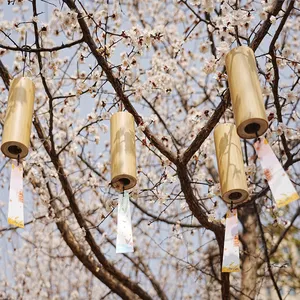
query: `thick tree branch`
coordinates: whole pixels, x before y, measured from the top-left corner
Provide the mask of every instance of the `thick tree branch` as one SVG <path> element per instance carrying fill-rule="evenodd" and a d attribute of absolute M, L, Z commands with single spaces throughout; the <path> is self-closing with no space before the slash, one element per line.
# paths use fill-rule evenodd
<path fill-rule="evenodd" d="M 219 104 L 218 106 L 211 117 L 205 125 L 200 131 L 197 135 L 193 142 L 191 144 L 186 150 L 180 158 L 180 159 L 183 164 L 187 164 L 188 162 L 195 153 L 201 146 L 210 134 L 216 125 L 219 121 L 226 109 L 230 104 L 230 97 L 229 90 L 227 90 L 222 100 Z"/>
<path fill-rule="evenodd" d="M 115 293 L 123 299 L 127 299 L 129 300 L 138 298 L 135 293 L 131 291 L 118 281 L 115 276 L 112 275 L 108 272 L 99 264 L 94 261 L 90 256 L 86 255 L 86 252 L 77 241 L 69 227 L 65 221 L 57 221 L 56 223 L 58 228 L 62 235 L 65 241 L 74 254 L 88 270 L 92 272 L 94 276 L 104 283 L 106 285 Z M 50 203 L 54 210 L 57 217 L 60 218 L 59 208 L 55 200 Z M 50 198 L 54 198 L 53 197 L 49 183 L 47 183 L 47 187 L 50 197 Z"/>
<path fill-rule="evenodd" d="M 250 47 L 253 49 L 254 53 L 268 32 L 272 24 L 270 20 L 271 16 L 277 16 L 277 15 L 280 11 L 285 1 L 286 0 L 276 0 L 273 5 L 273 7 L 269 13 L 267 19 L 268 20 L 265 20 L 258 31 L 255 35 L 251 43 L 250 42 Z"/>
<path fill-rule="evenodd" d="M 144 123 L 142 117 L 138 113 L 131 103 L 128 98 L 123 91 L 121 82 L 115 77 L 111 68 L 106 60 L 98 50 L 98 48 L 94 40 L 91 35 L 90 31 L 83 16 L 73 0 L 64 0 L 64 4 L 65 2 L 69 8 L 77 13 L 77 18 L 85 41 L 89 47 L 94 56 L 106 75 L 108 80 L 114 89 L 117 95 L 124 105 L 127 111 L 133 115 L 137 125 L 143 125 Z M 172 162 L 176 164 L 177 158 L 175 154 L 171 150 L 164 146 L 161 140 L 158 139 L 147 126 L 144 131 L 145 135 L 158 150 L 163 154 Z"/>
<path fill-rule="evenodd" d="M 257 221 L 255 213 L 253 207 L 248 207 L 243 209 L 239 209 L 238 213 L 239 219 L 243 226 L 243 232 L 241 236 L 241 241 L 243 241 L 243 246 L 242 267 L 242 281 L 241 285 L 244 293 L 240 296 L 240 300 L 255 299 L 256 290 L 257 272 L 258 267 L 256 255 L 257 243 L 257 234 L 256 230 L 257 226 Z"/>
<path fill-rule="evenodd" d="M 151 282 L 151 283 L 153 287 L 156 291 L 161 300 L 167 300 L 168 298 L 161 286 L 159 281 L 157 281 L 154 275 L 151 271 L 148 265 L 146 265 L 143 261 L 139 255 L 137 258 L 138 262 L 136 262 L 135 258 L 130 257 L 129 255 L 124 253 L 123 256 L 127 258 L 133 265 L 147 276 Z M 116 246 L 115 242 L 111 239 L 108 237 L 106 237 L 107 241 L 115 248 Z M 105 231 L 97 226 L 96 229 L 99 233 L 103 235 Z M 94 224 L 88 220 L 87 221 L 93 226 L 95 226 L 95 224 Z"/>

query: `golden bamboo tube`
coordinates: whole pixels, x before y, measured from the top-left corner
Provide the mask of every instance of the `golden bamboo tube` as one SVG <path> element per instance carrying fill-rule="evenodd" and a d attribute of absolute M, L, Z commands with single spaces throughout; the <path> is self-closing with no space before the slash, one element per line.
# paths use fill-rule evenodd
<path fill-rule="evenodd" d="M 135 137 L 134 118 L 130 113 L 126 112 L 117 112 L 112 116 L 110 121 L 111 127 L 111 136 L 110 134 L 111 142 L 111 182 L 113 187 L 119 191 L 126 190 L 131 188 L 135 186 L 137 181 L 136 172 L 136 156 Z"/>
<path fill-rule="evenodd" d="M 221 194 L 224 201 L 228 203 L 232 202 L 236 204 L 245 201 L 249 196 L 244 168 L 240 139 L 236 131 L 236 127 L 234 124 L 226 123 L 224 124 L 219 124 L 214 131 L 214 139 L 217 158 L 218 167 L 221 189 Z"/>
<path fill-rule="evenodd" d="M 256 134 L 259 136 L 265 133 L 268 128 L 268 123 L 264 106 L 263 101 L 262 93 L 258 77 L 257 68 L 254 53 L 252 49 L 246 46 L 240 46 L 230 51 L 226 56 L 226 67 L 232 104 L 234 113 L 234 117 L 237 128 L 238 135 L 242 138 L 248 139 L 255 138 Z"/>
<path fill-rule="evenodd" d="M 29 78 L 23 77 L 19 77 L 14 79 L 13 79 L 10 85 L 7 109 L 2 138 L 1 150 L 5 156 L 16 159 L 19 157 L 21 159 L 27 156 L 30 144 L 30 138 L 32 119 L 34 104 L 35 87 L 33 83 Z"/>

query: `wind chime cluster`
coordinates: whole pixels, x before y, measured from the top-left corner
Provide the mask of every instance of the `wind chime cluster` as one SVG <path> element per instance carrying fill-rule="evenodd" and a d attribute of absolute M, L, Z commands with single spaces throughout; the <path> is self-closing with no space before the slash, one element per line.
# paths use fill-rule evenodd
<path fill-rule="evenodd" d="M 215 128 L 214 137 L 221 188 L 221 194 L 224 201 L 232 206 L 227 213 L 222 271 L 227 272 L 239 271 L 239 251 L 237 210 L 233 206 L 248 200 L 249 196 L 241 146 L 240 138 L 249 139 L 257 138 L 254 145 L 278 208 L 299 198 L 298 194 L 265 138 L 258 138 L 265 133 L 268 128 L 268 124 L 258 77 L 255 57 L 251 47 L 241 46 L 230 51 L 226 57 L 226 67 L 227 71 L 235 124 L 226 123 L 220 124 Z M 2 139 L 1 149 L 4 155 L 12 159 L 12 165 L 8 212 L 8 223 L 20 227 L 24 227 L 23 196 L 23 176 L 22 159 L 26 157 L 29 151 L 31 126 L 33 113 L 35 88 L 33 83 L 29 78 L 19 77 L 12 81 L 9 93 L 8 104 Z M 134 187 L 137 183 L 136 168 L 136 157 L 134 117 L 130 113 L 120 110 L 110 119 L 111 169 L 111 184 L 119 193 L 116 253 L 134 252 L 131 219 L 130 204 L 128 190 Z"/>
<path fill-rule="evenodd" d="M 225 61 L 231 99 L 234 115 L 235 124 L 227 123 L 219 124 L 215 129 L 214 134 L 214 138 L 220 181 L 222 199 L 231 206 L 226 216 L 225 237 L 222 268 L 222 272 L 235 272 L 240 270 L 237 209 L 233 209 L 233 205 L 239 204 L 247 201 L 249 197 L 240 138 L 247 139 L 251 139 L 256 138 L 254 145 L 265 175 L 277 206 L 280 207 L 300 198 L 280 163 L 273 152 L 266 139 L 258 138 L 268 130 L 268 122 L 266 116 L 261 89 L 258 77 L 255 58 L 253 50 L 246 46 L 240 46 L 230 51 L 227 55 Z"/>
<path fill-rule="evenodd" d="M 13 159 L 11 173 L 8 212 L 8 224 L 24 228 L 24 208 L 23 185 L 23 171 L 22 160 L 28 155 L 30 144 L 30 137 L 34 105 L 35 87 L 33 83 L 29 78 L 23 77 L 19 77 L 12 80 L 10 87 L 6 115 L 3 132 L 1 150 L 6 157 Z M 129 195 L 126 190 L 133 188 L 136 184 L 137 180 L 136 173 L 136 158 L 135 135 L 134 118 L 130 113 L 121 111 L 114 114 L 111 118 L 111 184 L 120 193 L 118 209 L 118 224 L 116 249 L 117 253 L 133 252 L 133 244 L 131 219 Z"/>

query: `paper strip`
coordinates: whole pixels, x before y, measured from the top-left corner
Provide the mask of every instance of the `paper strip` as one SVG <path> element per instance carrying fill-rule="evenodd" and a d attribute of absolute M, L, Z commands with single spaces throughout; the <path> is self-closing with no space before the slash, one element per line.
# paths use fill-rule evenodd
<path fill-rule="evenodd" d="M 285 171 L 272 150 L 266 139 L 262 139 L 257 141 L 254 145 L 266 178 L 273 196 L 278 207 L 284 206 L 300 198 L 296 191 L 286 172 Z"/>
<path fill-rule="evenodd" d="M 12 161 L 11 170 L 10 189 L 9 194 L 8 217 L 8 223 L 15 226 L 19 227 L 24 228 L 24 208 L 23 185 L 23 167 L 21 161 L 18 166 L 18 161 Z"/>
<path fill-rule="evenodd" d="M 133 245 L 132 229 L 131 220 L 130 204 L 128 191 L 127 193 L 125 190 L 124 195 L 120 194 L 118 201 L 118 215 L 117 234 L 116 249 L 116 253 L 123 253 L 134 252 Z"/>
<path fill-rule="evenodd" d="M 225 233 L 224 250 L 223 255 L 222 272 L 239 272 L 240 270 L 239 249 L 238 226 L 237 209 L 233 209 L 231 213 L 230 209 L 227 213 L 226 218 Z"/>

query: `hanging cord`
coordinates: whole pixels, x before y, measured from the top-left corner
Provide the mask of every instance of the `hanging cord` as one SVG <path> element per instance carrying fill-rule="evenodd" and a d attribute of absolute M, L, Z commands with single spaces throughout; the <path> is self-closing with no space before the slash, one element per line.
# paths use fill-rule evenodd
<path fill-rule="evenodd" d="M 231 199 L 230 208 L 231 214 L 233 211 L 233 201 Z"/>
<path fill-rule="evenodd" d="M 20 161 L 20 154 L 18 154 L 17 161 L 19 167 Z"/>
<path fill-rule="evenodd" d="M 27 33 L 26 31 L 25 38 L 25 43 L 22 47 L 22 50 L 25 50 L 23 51 L 22 52 L 24 62 L 23 69 L 23 78 L 25 74 L 26 63 L 27 57 L 27 51 L 31 49 L 32 48 L 28 45 L 27 44 Z M 29 61 L 30 59 L 30 52 L 29 54 Z"/>
<path fill-rule="evenodd" d="M 258 141 L 260 141 L 260 139 L 258 135 L 258 131 L 256 131 L 255 134 L 256 135 L 255 142 Z"/>

